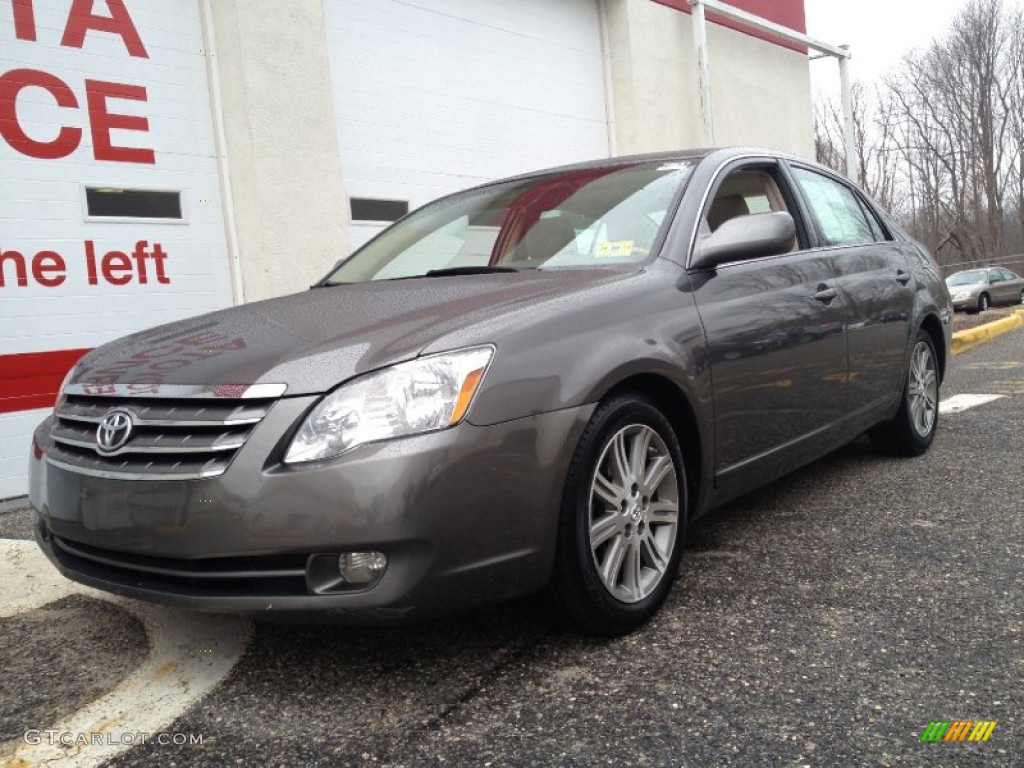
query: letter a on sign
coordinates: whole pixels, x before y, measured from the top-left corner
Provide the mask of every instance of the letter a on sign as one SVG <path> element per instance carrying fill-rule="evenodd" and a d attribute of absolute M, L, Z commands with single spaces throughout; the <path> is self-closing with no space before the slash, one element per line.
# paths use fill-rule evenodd
<path fill-rule="evenodd" d="M 121 37 L 129 54 L 134 57 L 149 58 L 137 30 L 122 0 L 105 0 L 110 16 L 98 16 L 93 13 L 94 0 L 73 0 L 61 44 L 68 47 L 83 48 L 86 32 L 92 30 L 115 34 Z"/>

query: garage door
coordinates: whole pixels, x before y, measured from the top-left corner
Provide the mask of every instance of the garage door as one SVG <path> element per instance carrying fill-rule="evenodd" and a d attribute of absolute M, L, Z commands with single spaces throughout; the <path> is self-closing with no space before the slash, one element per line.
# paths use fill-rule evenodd
<path fill-rule="evenodd" d="M 608 142 L 600 22 L 595 0 L 326 0 L 327 34 L 344 185 L 353 203 L 353 246 L 364 242 L 406 207 L 415 208 L 438 196 L 499 177 L 562 163 L 608 156 Z"/>
<path fill-rule="evenodd" d="M 196 0 L 160 4 L 138 0 L 21 0 L 0 3 L 0 254 L 0 498 L 23 494 L 31 430 L 46 415 L 65 372 L 82 352 L 121 335 L 231 304 L 231 287 L 213 135 L 200 16 Z"/>

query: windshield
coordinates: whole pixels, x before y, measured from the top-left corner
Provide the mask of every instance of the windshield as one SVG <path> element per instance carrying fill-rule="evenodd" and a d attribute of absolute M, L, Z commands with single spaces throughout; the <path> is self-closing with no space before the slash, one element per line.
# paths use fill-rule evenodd
<path fill-rule="evenodd" d="M 684 162 L 654 163 L 574 170 L 496 184 L 445 198 L 429 205 L 398 222 L 345 261 L 325 280 L 326 285 L 426 276 L 534 269 L 578 268 L 639 263 L 647 259 L 693 165 Z"/>
<path fill-rule="evenodd" d="M 956 286 L 984 283 L 988 280 L 987 270 L 972 270 L 970 271 L 960 272 L 950 276 L 946 280 L 947 286 L 951 287 Z"/>

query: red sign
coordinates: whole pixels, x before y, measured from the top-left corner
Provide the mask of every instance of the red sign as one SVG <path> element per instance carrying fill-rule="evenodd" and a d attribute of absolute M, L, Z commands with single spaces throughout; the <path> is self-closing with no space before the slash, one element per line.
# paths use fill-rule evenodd
<path fill-rule="evenodd" d="M 806 33 L 806 24 L 804 0 L 727 0 L 726 4 L 787 28 L 800 33 Z M 799 45 L 782 40 L 767 33 L 720 16 L 709 9 L 707 15 L 709 20 L 721 25 L 805 54 L 807 50 Z M 688 13 L 692 12 L 692 7 L 687 0 L 654 0 L 659 3 Z"/>

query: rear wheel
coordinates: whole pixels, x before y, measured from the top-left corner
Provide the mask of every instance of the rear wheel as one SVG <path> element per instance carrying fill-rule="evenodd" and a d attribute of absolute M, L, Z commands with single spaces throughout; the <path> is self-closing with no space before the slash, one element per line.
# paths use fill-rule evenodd
<path fill-rule="evenodd" d="M 902 400 L 898 411 L 892 420 L 877 426 L 868 433 L 874 446 L 883 451 L 903 456 L 916 456 L 928 451 L 937 430 L 940 381 L 936 353 L 931 337 L 923 329 L 917 335 L 907 371 Z"/>
<path fill-rule="evenodd" d="M 679 443 L 667 419 L 650 401 L 638 396 L 622 394 L 599 405 L 585 429 L 571 463 L 562 504 L 554 589 L 559 605 L 577 627 L 594 634 L 611 635 L 627 632 L 650 618 L 667 597 L 677 573 L 683 543 L 686 514 L 685 475 Z"/>

